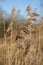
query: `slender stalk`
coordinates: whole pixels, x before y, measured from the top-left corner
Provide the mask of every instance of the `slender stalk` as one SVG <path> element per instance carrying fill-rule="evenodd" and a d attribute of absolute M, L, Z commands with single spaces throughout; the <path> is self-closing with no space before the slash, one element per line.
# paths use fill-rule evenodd
<path fill-rule="evenodd" d="M 5 20 L 3 20 L 4 30 L 4 41 L 6 45 L 6 38 L 5 27 Z"/>

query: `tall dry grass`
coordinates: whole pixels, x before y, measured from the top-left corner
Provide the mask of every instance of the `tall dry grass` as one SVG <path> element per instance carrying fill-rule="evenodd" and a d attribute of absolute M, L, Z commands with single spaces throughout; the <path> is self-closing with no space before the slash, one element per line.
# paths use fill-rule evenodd
<path fill-rule="evenodd" d="M 35 17 L 40 15 L 37 14 L 36 13 L 32 13 L 30 11 L 31 9 L 30 5 L 27 10 L 28 10 L 28 14 L 30 15 L 30 18 L 28 19 L 27 22 L 21 25 L 19 29 L 15 30 L 13 29 L 13 24 L 14 22 L 13 22 L 13 18 L 11 19 L 11 23 L 9 24 L 8 28 L 4 34 L 4 40 L 3 40 L 3 44 L 0 44 L 0 65 L 43 65 L 43 22 L 41 22 L 41 24 L 34 25 L 29 22 L 32 22 L 34 20 L 35 21 L 36 18 Z M 5 25 L 4 25 L 4 31 L 5 31 Z M 7 36 L 7 34 L 9 35 Z M 0 43 L 2 43 L 1 41 Z M 41 26 L 41 29 L 40 29 Z M 31 19 L 29 20 L 29 19 Z M 11 33 L 9 34 L 9 33 Z M 14 11 L 13 11 L 14 12 Z M 34 19 L 35 18 L 35 19 Z M 5 24 L 5 23 L 4 23 Z"/>

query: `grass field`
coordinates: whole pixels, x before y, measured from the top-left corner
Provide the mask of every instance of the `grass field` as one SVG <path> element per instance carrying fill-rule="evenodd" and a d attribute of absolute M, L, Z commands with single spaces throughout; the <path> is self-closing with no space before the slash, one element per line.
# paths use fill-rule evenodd
<path fill-rule="evenodd" d="M 27 35 L 27 32 L 24 32 L 24 29 L 23 29 L 25 27 L 26 28 L 27 27 L 27 31 L 29 29 L 29 27 L 25 25 L 22 26 L 22 28 L 20 29 L 20 31 L 17 30 L 17 32 L 18 32 L 17 34 L 14 35 L 14 33 L 13 34 L 14 36 L 13 36 L 13 38 L 9 38 L 10 39 L 10 42 L 7 40 L 8 41 L 4 40 L 4 37 L 3 40 L 2 39 L 0 39 L 0 65 L 43 65 L 43 24 L 41 23 L 40 25 L 36 25 L 36 26 L 33 25 L 33 26 L 31 26 L 31 29 L 33 29 L 31 30 L 31 33 L 30 30 L 28 31 L 29 34 Z M 39 31 L 40 31 L 40 36 L 39 36 Z M 37 27 L 41 27 L 41 29 Z M 19 37 L 17 39 L 14 38 Z M 14 41 L 14 39 L 16 40 Z M 31 35 L 31 38 L 30 35 Z M 22 36 L 20 37 L 20 36 Z M 22 38 L 22 37 L 24 37 Z M 27 24 L 28 25 L 28 24 Z M 30 32 L 30 33 L 29 32 Z M 18 33 L 19 33 L 19 34 Z M 15 36 L 16 35 L 16 36 Z M 12 36 L 11 36 L 12 37 Z M 29 37 L 30 37 L 30 38 Z M 13 40 L 13 41 L 12 41 Z"/>

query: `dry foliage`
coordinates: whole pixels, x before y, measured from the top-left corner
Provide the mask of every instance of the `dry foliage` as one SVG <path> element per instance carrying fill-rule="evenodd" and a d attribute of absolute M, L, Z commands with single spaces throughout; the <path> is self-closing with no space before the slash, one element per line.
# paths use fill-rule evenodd
<path fill-rule="evenodd" d="M 31 13 L 30 15 L 30 12 L 31 8 L 26 9 L 29 11 L 30 19 L 30 20 L 29 22 L 27 19 L 26 23 L 25 23 L 19 26 L 21 27 L 15 30 L 13 28 L 13 23 L 14 23 L 12 19 L 11 22 L 9 25 L 7 31 L 6 29 L 6 33 L 4 33 L 5 35 L 4 34 L 4 39 L 3 44 L 0 44 L 0 65 L 43 65 L 43 22 L 40 23 L 35 25 L 30 23 L 31 20 L 32 21 L 34 20 L 30 18 L 33 18 L 31 17 L 39 16 L 39 15 L 35 13 Z M 10 35 L 9 33 L 10 31 Z M 7 35 L 8 33 L 8 37 Z M 1 41 L 0 43 L 2 43 Z"/>

